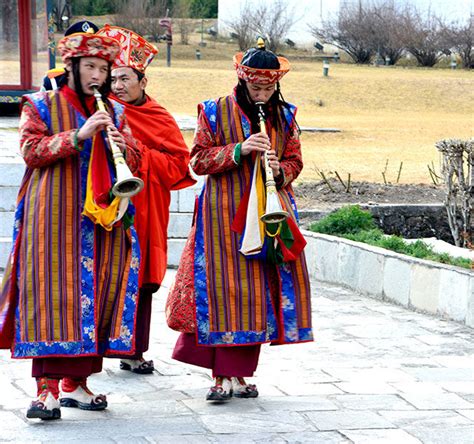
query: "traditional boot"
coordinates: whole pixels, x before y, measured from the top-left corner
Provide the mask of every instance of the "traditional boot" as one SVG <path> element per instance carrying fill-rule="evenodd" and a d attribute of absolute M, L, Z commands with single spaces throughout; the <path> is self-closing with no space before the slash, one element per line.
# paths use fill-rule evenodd
<path fill-rule="evenodd" d="M 258 397 L 258 391 L 256 385 L 252 384 L 247 384 L 243 377 L 231 377 L 232 382 L 233 396 L 239 398 L 254 398 Z"/>
<path fill-rule="evenodd" d="M 153 373 L 154 369 L 154 364 L 153 360 L 148 360 L 148 361 L 143 358 L 139 359 L 120 359 L 120 369 L 129 371 L 133 372 L 137 374 L 149 374 Z"/>
<path fill-rule="evenodd" d="M 58 384 L 60 380 L 43 377 L 41 378 L 36 378 L 37 386 L 37 398 L 33 401 L 31 403 L 26 413 L 26 418 L 38 418 L 44 420 L 61 419 L 60 404 L 58 400 L 59 392 Z"/>
<path fill-rule="evenodd" d="M 87 378 L 76 379 L 68 378 L 63 378 L 61 384 L 60 403 L 62 407 L 76 407 L 83 410 L 104 410 L 107 406 L 106 395 L 95 395 L 87 388 Z"/>
<path fill-rule="evenodd" d="M 230 378 L 226 377 L 219 376 L 214 379 L 215 385 L 210 388 L 206 396 L 206 400 L 211 401 L 227 401 L 231 399 L 233 391 L 232 388 L 232 383 Z"/>

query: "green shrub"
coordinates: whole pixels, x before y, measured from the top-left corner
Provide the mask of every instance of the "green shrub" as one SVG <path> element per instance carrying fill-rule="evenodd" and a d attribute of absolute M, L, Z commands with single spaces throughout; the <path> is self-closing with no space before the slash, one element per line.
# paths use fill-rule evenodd
<path fill-rule="evenodd" d="M 431 255 L 435 254 L 431 246 L 430 246 L 422 241 L 419 240 L 415 242 L 407 245 L 407 248 L 410 255 L 417 258 L 425 258 Z"/>
<path fill-rule="evenodd" d="M 380 239 L 379 246 L 386 249 L 400 253 L 407 253 L 407 248 L 408 246 L 402 238 L 398 236 L 388 236 L 390 237 L 385 237 Z"/>
<path fill-rule="evenodd" d="M 464 258 L 454 258 L 445 253 L 438 253 L 434 252 L 432 247 L 419 240 L 413 243 L 408 243 L 398 236 L 385 236 L 383 232 L 376 227 L 370 212 L 362 210 L 357 206 L 348 206 L 340 209 L 335 212 L 330 214 L 319 221 L 310 225 L 310 230 L 314 232 L 338 236 L 351 240 L 368 244 L 415 257 L 419 258 L 470 269 L 472 260 Z"/>
<path fill-rule="evenodd" d="M 382 231 L 377 228 L 369 230 L 364 230 L 357 233 L 351 234 L 347 234 L 341 235 L 346 238 L 357 242 L 361 242 L 369 244 L 374 245 L 384 236 Z"/>
<path fill-rule="evenodd" d="M 328 234 L 340 235 L 357 233 L 364 230 L 371 230 L 377 228 L 370 213 L 362 210 L 357 206 L 348 206 L 340 209 L 335 212 L 330 214 L 319 221 L 311 225 L 310 230 L 313 231 Z"/>
<path fill-rule="evenodd" d="M 464 268 L 471 269 L 472 267 L 472 262 L 470 259 L 458 257 L 454 258 L 449 256 L 450 258 L 450 262 L 448 262 L 452 265 Z"/>

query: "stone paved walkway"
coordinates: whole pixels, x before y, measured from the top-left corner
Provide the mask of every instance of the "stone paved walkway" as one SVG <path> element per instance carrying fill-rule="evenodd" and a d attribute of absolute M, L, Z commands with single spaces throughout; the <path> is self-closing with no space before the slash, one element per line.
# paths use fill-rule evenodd
<path fill-rule="evenodd" d="M 6 128 L 1 126 L 5 124 L 5 117 L 0 119 L 0 161 L 1 163 L 14 161 L 23 163 L 23 161 L 19 154 L 19 136 L 17 128 Z"/>
<path fill-rule="evenodd" d="M 63 408 L 61 421 L 45 422 L 24 419 L 24 411 L 34 391 L 29 361 L 11 361 L 6 351 L 0 351 L 0 442 L 54 442 L 179 443 L 379 443 L 410 444 L 414 443 L 469 444 L 474 443 L 474 422 L 473 331 L 451 322 L 440 320 L 357 295 L 342 288 L 315 283 L 313 301 L 316 342 L 291 346 L 263 347 L 258 372 L 253 380 L 259 387 L 260 397 L 253 400 L 233 399 L 225 405 L 208 404 L 203 398 L 211 382 L 208 371 L 170 360 L 170 356 L 177 334 L 166 327 L 163 310 L 166 292 L 175 272 L 169 271 L 163 287 L 155 296 L 151 348 L 146 357 L 154 359 L 157 371 L 153 375 L 139 376 L 119 370 L 117 360 L 105 359 L 105 371 L 90 378 L 91 389 L 108 395 L 109 407 L 105 412 L 89 412 Z"/>

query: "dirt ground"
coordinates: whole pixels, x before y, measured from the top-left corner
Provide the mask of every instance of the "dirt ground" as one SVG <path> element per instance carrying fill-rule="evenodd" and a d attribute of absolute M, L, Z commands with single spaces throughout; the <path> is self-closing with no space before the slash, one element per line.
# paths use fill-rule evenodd
<path fill-rule="evenodd" d="M 394 204 L 443 204 L 445 193 L 444 187 L 424 184 L 386 184 L 363 182 L 355 182 L 350 185 L 350 191 L 347 193 L 341 183 L 335 179 L 328 179 L 333 191 L 329 188 L 328 184 L 322 181 L 302 183 L 294 187 L 297 203 L 299 209 L 321 209 L 340 206 L 346 204 L 368 203 L 377 204 L 389 203 Z"/>

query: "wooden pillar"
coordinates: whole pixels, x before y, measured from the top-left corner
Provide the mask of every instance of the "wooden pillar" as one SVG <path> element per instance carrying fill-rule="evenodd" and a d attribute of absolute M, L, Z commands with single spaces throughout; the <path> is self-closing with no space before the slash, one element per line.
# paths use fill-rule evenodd
<path fill-rule="evenodd" d="M 32 57 L 31 50 L 32 52 L 31 31 L 31 5 L 30 0 L 19 0 L 18 5 L 19 29 L 20 56 L 21 74 L 21 89 L 28 90 L 32 88 Z"/>

